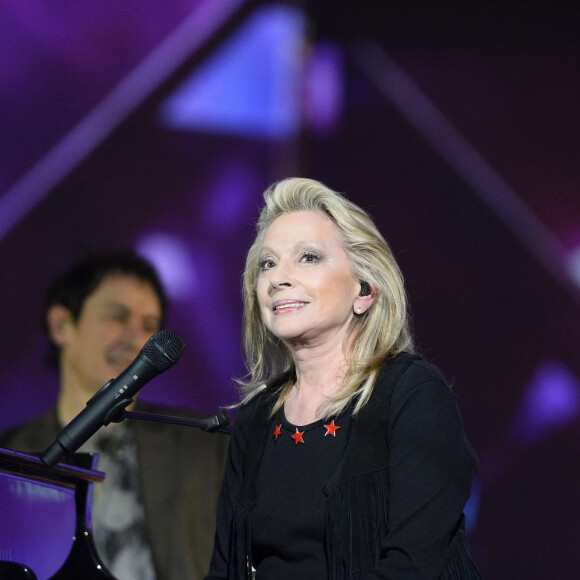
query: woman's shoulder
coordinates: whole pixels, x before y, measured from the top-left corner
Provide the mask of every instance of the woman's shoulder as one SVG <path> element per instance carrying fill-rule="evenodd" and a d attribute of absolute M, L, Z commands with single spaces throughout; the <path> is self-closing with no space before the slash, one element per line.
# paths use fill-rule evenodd
<path fill-rule="evenodd" d="M 236 417 L 236 423 L 252 423 L 255 418 L 264 418 L 268 416 L 273 403 L 272 392 L 266 385 L 264 388 L 256 389 L 253 395 L 242 402 L 238 409 Z"/>
<path fill-rule="evenodd" d="M 253 415 L 260 409 L 268 414 L 275 403 L 283 387 L 289 381 L 289 373 L 283 373 L 283 374 L 275 376 L 266 381 L 262 384 L 253 388 L 251 396 L 246 397 L 240 406 L 240 410 L 247 414 L 249 413 Z"/>
<path fill-rule="evenodd" d="M 376 389 L 380 392 L 388 391 L 392 394 L 396 393 L 400 394 L 413 392 L 419 389 L 424 390 L 433 390 L 453 394 L 444 375 L 435 365 L 427 361 L 419 355 L 411 353 L 403 352 L 385 360 L 381 368 L 380 374 L 376 384 Z"/>
<path fill-rule="evenodd" d="M 388 357 L 383 362 L 381 369 L 381 376 L 390 375 L 411 375 L 419 379 L 430 380 L 441 380 L 447 382 L 442 372 L 433 364 L 424 359 L 421 355 L 404 351 Z"/>

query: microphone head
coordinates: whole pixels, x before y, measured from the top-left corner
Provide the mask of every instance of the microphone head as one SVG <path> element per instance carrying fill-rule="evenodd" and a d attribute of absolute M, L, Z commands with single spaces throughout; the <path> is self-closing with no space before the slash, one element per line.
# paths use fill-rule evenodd
<path fill-rule="evenodd" d="M 179 359 L 183 352 L 185 347 L 185 343 L 175 331 L 169 329 L 165 329 L 151 336 L 140 353 L 147 357 L 156 369 L 160 372 L 164 371 L 174 364 Z"/>

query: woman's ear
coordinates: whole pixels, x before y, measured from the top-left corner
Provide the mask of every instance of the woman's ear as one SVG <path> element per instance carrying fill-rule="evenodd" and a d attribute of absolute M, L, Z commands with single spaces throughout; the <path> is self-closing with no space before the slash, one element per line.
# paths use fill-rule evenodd
<path fill-rule="evenodd" d="M 353 308 L 356 315 L 360 315 L 365 313 L 370 307 L 374 301 L 376 294 L 376 288 L 367 282 L 365 281 L 361 281 L 361 288 L 359 294 L 356 298 L 354 302 Z"/>
<path fill-rule="evenodd" d="M 361 287 L 359 295 L 362 296 L 367 296 L 371 294 L 371 288 L 368 282 L 364 281 L 359 282 Z"/>
<path fill-rule="evenodd" d="M 53 343 L 60 347 L 67 342 L 68 334 L 71 325 L 73 321 L 71 313 L 65 306 L 59 304 L 50 305 L 46 315 L 46 320 L 49 337 Z"/>

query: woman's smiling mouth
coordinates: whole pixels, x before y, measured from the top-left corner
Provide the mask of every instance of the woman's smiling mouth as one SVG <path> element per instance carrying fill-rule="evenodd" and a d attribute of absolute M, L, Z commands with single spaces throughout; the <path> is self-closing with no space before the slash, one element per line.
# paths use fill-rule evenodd
<path fill-rule="evenodd" d="M 308 302 L 290 299 L 286 300 L 276 301 L 273 305 L 273 310 L 274 314 L 280 314 L 298 310 L 302 308 L 308 304 Z"/>

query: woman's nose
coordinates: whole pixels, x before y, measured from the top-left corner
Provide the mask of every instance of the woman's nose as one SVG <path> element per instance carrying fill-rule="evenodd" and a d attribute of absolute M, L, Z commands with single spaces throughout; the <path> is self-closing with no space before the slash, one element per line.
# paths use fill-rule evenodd
<path fill-rule="evenodd" d="M 283 260 L 276 267 L 273 271 L 270 280 L 271 286 L 276 289 L 284 287 L 292 287 L 292 276 L 290 270 Z"/>
<path fill-rule="evenodd" d="M 291 283 L 282 279 L 278 278 L 274 279 L 275 278 L 271 279 L 271 284 L 272 288 L 278 289 L 280 288 L 287 287 L 291 287 Z"/>

